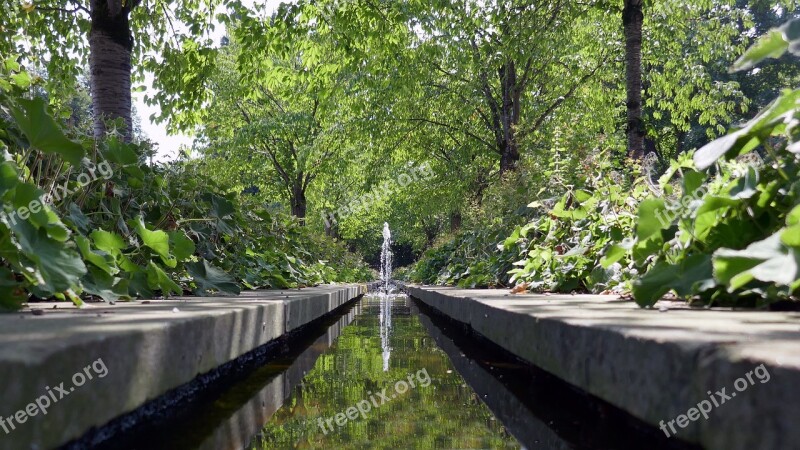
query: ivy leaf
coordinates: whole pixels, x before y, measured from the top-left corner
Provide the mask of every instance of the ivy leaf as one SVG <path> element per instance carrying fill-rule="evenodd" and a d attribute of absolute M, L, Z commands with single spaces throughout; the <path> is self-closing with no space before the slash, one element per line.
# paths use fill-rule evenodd
<path fill-rule="evenodd" d="M 21 108 L 12 107 L 11 112 L 17 124 L 27 138 L 31 146 L 47 153 L 54 153 L 59 155 L 76 167 L 80 165 L 85 153 L 83 146 L 66 138 L 61 129 L 52 117 L 47 112 L 44 98 L 38 96 L 33 99 L 16 99 Z"/>
<path fill-rule="evenodd" d="M 41 277 L 42 284 L 39 286 L 42 290 L 51 295 L 58 292 L 62 292 L 80 285 L 80 279 L 86 272 L 86 267 L 80 257 L 75 251 L 65 247 L 63 243 L 49 237 L 46 230 L 42 228 L 37 229 L 27 221 L 21 221 L 12 225 L 21 250 L 29 260 L 35 264 Z"/>
<path fill-rule="evenodd" d="M 750 121 L 741 129 L 719 138 L 705 145 L 694 154 L 694 162 L 697 169 L 704 170 L 716 163 L 718 159 L 724 156 L 731 157 L 739 156 L 755 148 L 762 139 L 769 137 L 773 128 L 784 121 L 785 115 L 790 114 L 797 109 L 800 98 L 800 89 L 786 93 L 773 102 Z"/>
<path fill-rule="evenodd" d="M 715 285 L 712 276 L 711 256 L 706 254 L 696 254 L 687 257 L 678 264 L 670 264 L 664 261 L 660 261 L 654 266 L 641 278 L 632 283 L 632 292 L 636 302 L 641 306 L 652 306 L 669 291 L 674 290 L 677 295 L 684 297 L 707 290 Z"/>
<path fill-rule="evenodd" d="M 780 58 L 789 47 L 789 42 L 785 39 L 784 34 L 780 29 L 772 29 L 765 35 L 760 37 L 755 44 L 748 49 L 731 67 L 731 72 L 746 70 L 750 69 L 763 60 L 769 58 Z"/>
<path fill-rule="evenodd" d="M 241 289 L 232 277 L 223 271 L 209 264 L 205 259 L 199 262 L 187 263 L 186 266 L 187 272 L 192 276 L 197 288 L 194 293 L 203 296 L 207 295 L 209 290 L 213 290 L 233 294 L 239 294 Z"/>
<path fill-rule="evenodd" d="M 610 245 L 608 249 L 600 260 L 600 264 L 603 268 L 607 269 L 622 258 L 629 252 L 633 245 L 633 240 L 628 240 L 621 243 L 617 243 Z"/>
<path fill-rule="evenodd" d="M 165 231 L 159 230 L 152 231 L 147 229 L 142 216 L 138 216 L 133 226 L 134 226 L 138 234 L 146 246 L 154 251 L 161 259 L 167 267 L 173 268 L 177 266 L 177 260 L 170 254 L 169 245 L 169 236 Z"/>
<path fill-rule="evenodd" d="M 107 302 L 115 302 L 121 299 L 127 300 L 131 297 L 128 293 L 129 287 L 128 280 L 122 279 L 112 276 L 101 270 L 95 267 L 90 267 L 89 272 L 82 280 L 84 291 L 100 297 Z"/>
<path fill-rule="evenodd" d="M 165 297 L 172 293 L 179 295 L 183 293 L 182 288 L 174 281 L 160 268 L 154 262 L 150 261 L 147 268 L 147 284 L 150 289 L 160 289 Z"/>
<path fill-rule="evenodd" d="M 224 217 L 234 213 L 235 211 L 233 204 L 225 198 L 217 195 L 211 195 L 210 201 L 212 205 L 212 215 L 220 219 Z"/>
<path fill-rule="evenodd" d="M 785 245 L 782 241 L 782 235 L 788 229 L 784 228 L 765 239 L 751 244 L 743 250 L 721 249 L 715 251 L 713 257 L 714 273 L 718 281 L 729 286 L 729 290 L 735 290 L 743 286 L 753 279 L 765 282 L 770 282 L 786 286 L 792 286 L 800 277 L 800 252 Z"/>
<path fill-rule="evenodd" d="M 16 165 L 9 161 L 2 161 L 0 164 L 0 197 L 2 197 L 8 192 L 13 189 L 19 184 L 18 173 L 16 167 Z"/>
<path fill-rule="evenodd" d="M 758 193 L 757 188 L 759 180 L 759 176 L 758 173 L 754 167 L 749 167 L 744 177 L 740 178 L 730 192 L 731 197 L 737 199 L 746 199 L 750 198 Z"/>
<path fill-rule="evenodd" d="M 78 205 L 74 203 L 70 203 L 68 209 L 69 213 L 67 216 L 74 226 L 80 230 L 87 233 L 91 226 L 91 221 L 88 216 L 85 215 Z"/>
<path fill-rule="evenodd" d="M 0 309 L 18 310 L 27 299 L 25 292 L 20 283 L 16 281 L 15 276 L 11 271 L 3 267 L 0 267 Z"/>
<path fill-rule="evenodd" d="M 196 252 L 196 247 L 193 241 L 189 238 L 186 235 L 183 231 L 175 231 L 170 233 L 170 239 L 173 244 L 173 252 L 177 260 L 184 261 L 190 258 Z"/>
<path fill-rule="evenodd" d="M 116 275 L 120 270 L 117 268 L 113 257 L 107 253 L 102 251 L 96 251 L 91 249 L 89 239 L 83 236 L 76 236 L 75 240 L 82 255 L 85 260 L 91 263 L 109 275 Z"/>
<path fill-rule="evenodd" d="M 669 213 L 666 209 L 664 200 L 659 198 L 653 198 L 642 201 L 639 207 L 638 218 L 636 229 L 637 237 L 642 242 L 670 225 L 672 221 L 669 218 Z"/>
<path fill-rule="evenodd" d="M 125 243 L 122 237 L 114 233 L 105 231 L 101 229 L 92 232 L 90 236 L 96 248 L 112 255 L 116 256 L 120 254 L 122 249 L 126 247 Z"/>

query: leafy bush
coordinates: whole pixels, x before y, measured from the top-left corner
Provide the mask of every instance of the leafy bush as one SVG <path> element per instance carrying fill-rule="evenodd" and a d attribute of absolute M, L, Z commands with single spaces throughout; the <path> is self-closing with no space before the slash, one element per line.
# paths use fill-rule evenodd
<path fill-rule="evenodd" d="M 499 245 L 500 251 L 492 251 L 490 243 L 498 234 L 466 230 L 452 240 L 427 252 L 411 273 L 413 282 L 478 286 L 503 285 L 504 277 L 496 272 L 515 256 L 523 258 L 515 262 L 510 282 L 530 290 L 631 292 L 639 305 L 650 306 L 670 291 L 693 302 L 742 306 L 758 306 L 781 300 L 796 300 L 800 284 L 800 96 L 800 90 L 787 91 L 743 127 L 673 161 L 656 186 L 650 186 L 649 177 L 640 178 L 629 187 L 618 177 L 609 176 L 607 166 L 582 187 L 571 186 L 552 206 L 540 200 L 529 205 L 547 212 L 517 228 Z M 749 69 L 764 58 L 781 56 L 787 50 L 800 55 L 800 20 L 795 20 L 761 38 L 735 65 L 735 69 Z"/>
<path fill-rule="evenodd" d="M 505 227 L 496 229 L 470 230 L 461 231 L 425 252 L 420 260 L 407 274 L 407 279 L 416 283 L 450 285 L 469 288 L 484 287 L 498 287 L 508 285 L 509 277 L 507 272 L 511 269 L 512 253 L 499 251 L 496 244 L 503 236 Z"/>
<path fill-rule="evenodd" d="M 651 265 L 646 274 L 633 284 L 633 294 L 640 305 L 651 305 L 670 289 L 680 296 L 712 304 L 759 305 L 785 299 L 795 299 L 800 285 L 800 132 L 800 89 L 786 92 L 741 128 L 704 146 L 694 154 L 693 164 L 685 162 L 674 165 L 661 181 L 667 181 L 677 169 L 683 169 L 681 201 L 671 210 L 662 199 L 649 199 L 640 205 L 639 220 L 631 250 L 635 260 Z M 748 69 L 766 57 L 778 57 L 788 49 L 800 55 L 800 20 L 795 20 L 763 37 L 734 65 L 735 69 Z M 751 153 L 760 148 L 766 160 L 763 165 L 738 166 L 724 161 Z M 706 174 L 691 169 L 704 170 L 716 167 L 717 174 L 708 180 Z M 657 220 L 658 215 L 672 220 Z"/>
<path fill-rule="evenodd" d="M 599 264 L 604 251 L 609 243 L 620 241 L 631 232 L 635 223 L 635 212 L 639 201 L 647 195 L 646 183 L 641 182 L 629 187 L 621 176 L 605 167 L 584 187 L 572 187 L 556 201 L 552 208 L 545 208 L 547 212 L 522 227 L 517 227 L 503 243 L 503 248 L 515 248 L 522 259 L 515 262 L 511 281 L 537 291 L 579 291 L 584 292 L 623 291 L 634 272 L 616 263 L 604 268 Z M 546 205 L 538 200 L 528 206 L 542 209 Z"/>
<path fill-rule="evenodd" d="M 197 176 L 186 164 L 148 165 L 144 162 L 150 151 L 146 144 L 128 144 L 113 134 L 100 143 L 79 134 L 70 139 L 61 125 L 51 116 L 44 98 L 30 94 L 31 77 L 10 57 L 0 68 L 0 194 L 0 307 L 14 309 L 30 299 L 69 299 L 80 305 L 82 295 L 93 295 L 108 301 L 192 292 L 201 296 L 211 292 L 238 293 L 242 284 L 248 288 L 304 286 L 327 282 L 371 279 L 369 269 L 338 244 L 323 242 L 286 215 L 270 211 Z"/>

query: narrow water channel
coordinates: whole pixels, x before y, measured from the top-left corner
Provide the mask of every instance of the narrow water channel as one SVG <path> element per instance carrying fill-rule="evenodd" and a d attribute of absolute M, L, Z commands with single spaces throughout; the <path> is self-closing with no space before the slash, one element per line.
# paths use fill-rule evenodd
<path fill-rule="evenodd" d="M 92 448 L 157 450 L 234 449 L 455 449 L 566 448 L 596 449 L 687 448 L 679 441 L 669 441 L 609 405 L 580 393 L 540 370 L 524 365 L 492 344 L 472 336 L 403 294 L 389 296 L 370 294 L 286 343 L 279 356 L 223 386 L 201 394 L 194 400 Z"/>
<path fill-rule="evenodd" d="M 455 369 L 448 358 L 422 326 L 418 315 L 412 314 L 408 297 L 367 296 L 363 301 L 361 314 L 343 332 L 329 350 L 319 357 L 316 364 L 297 387 L 284 405 L 249 445 L 250 449 L 300 448 L 341 449 L 383 448 L 387 449 L 410 448 L 519 448 L 515 441 L 481 401 Z"/>

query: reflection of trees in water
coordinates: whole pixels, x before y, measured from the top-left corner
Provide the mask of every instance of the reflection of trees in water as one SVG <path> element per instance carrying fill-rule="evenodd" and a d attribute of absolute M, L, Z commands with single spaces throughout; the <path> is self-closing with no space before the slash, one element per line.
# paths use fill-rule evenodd
<path fill-rule="evenodd" d="M 411 448 L 519 448 L 519 446 L 455 370 L 450 361 L 423 327 L 418 316 L 412 315 L 405 296 L 395 297 L 394 302 L 384 300 L 379 296 L 366 296 L 362 302 L 362 313 L 351 325 L 347 326 L 332 347 L 320 357 L 305 378 L 248 448 L 252 450 L 285 448 L 344 449 L 382 448 L 388 449 Z M 360 416 L 326 434 L 320 429 L 317 420 L 331 418 L 386 388 L 387 395 L 394 393 L 394 384 L 425 368 L 432 379 L 430 386 L 413 388 L 389 402 L 371 410 L 364 419 Z M 391 350 L 391 365 L 384 364 L 388 357 Z"/>

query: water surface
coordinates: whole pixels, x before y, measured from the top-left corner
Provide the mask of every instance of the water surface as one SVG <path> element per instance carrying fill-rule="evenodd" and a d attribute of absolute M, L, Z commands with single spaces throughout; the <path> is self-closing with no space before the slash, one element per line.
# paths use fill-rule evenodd
<path fill-rule="evenodd" d="M 392 449 L 403 448 L 438 449 L 521 448 L 457 372 L 448 357 L 421 324 L 419 315 L 412 314 L 409 297 L 366 296 L 363 300 L 361 313 L 342 333 L 330 349 L 321 355 L 312 369 L 248 447 L 252 449 L 299 448 L 378 448 Z M 358 412 L 359 405 L 365 413 Z"/>

